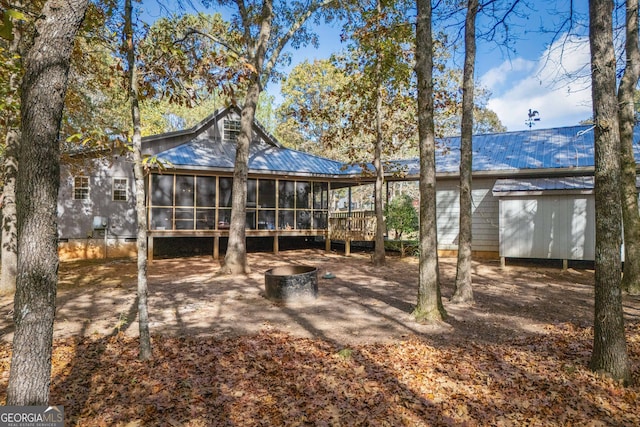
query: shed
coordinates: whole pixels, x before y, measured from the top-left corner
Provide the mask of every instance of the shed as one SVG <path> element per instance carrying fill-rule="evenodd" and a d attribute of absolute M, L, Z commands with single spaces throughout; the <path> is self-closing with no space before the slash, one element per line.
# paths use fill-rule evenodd
<path fill-rule="evenodd" d="M 565 261 L 572 260 L 595 260 L 595 201 L 593 192 L 594 180 L 592 176 L 577 176 L 575 177 L 520 179 L 501 179 L 496 181 L 491 193 L 499 199 L 499 249 L 501 259 L 514 258 L 560 259 Z"/>

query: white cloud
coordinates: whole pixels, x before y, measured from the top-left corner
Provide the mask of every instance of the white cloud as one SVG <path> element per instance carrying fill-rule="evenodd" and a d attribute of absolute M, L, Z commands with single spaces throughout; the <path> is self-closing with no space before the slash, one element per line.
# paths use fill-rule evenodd
<path fill-rule="evenodd" d="M 529 74 L 535 67 L 537 62 L 526 60 L 522 58 L 516 58 L 516 59 L 504 62 L 498 66 L 487 71 L 481 78 L 482 84 L 493 92 L 501 91 L 501 88 L 508 83 L 508 76 L 512 75 Z"/>
<path fill-rule="evenodd" d="M 510 130 L 525 129 L 528 109 L 539 110 L 541 120 L 535 127 L 546 128 L 574 125 L 592 115 L 589 68 L 590 60 L 588 38 L 565 38 L 547 49 L 540 57 L 535 66 L 529 66 L 531 61 L 517 60 L 503 63 L 487 72 L 480 79 L 481 83 L 493 91 L 493 95 L 487 106 L 494 110 L 504 125 Z M 511 64 L 519 64 L 519 67 Z"/>

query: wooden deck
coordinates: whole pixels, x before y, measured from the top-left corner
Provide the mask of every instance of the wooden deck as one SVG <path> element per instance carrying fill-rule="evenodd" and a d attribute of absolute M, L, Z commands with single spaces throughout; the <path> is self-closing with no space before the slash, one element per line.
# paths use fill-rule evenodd
<path fill-rule="evenodd" d="M 349 213 L 332 213 L 329 219 L 329 237 L 331 240 L 352 241 L 375 241 L 376 219 L 374 212 L 368 211 L 358 211 Z"/>

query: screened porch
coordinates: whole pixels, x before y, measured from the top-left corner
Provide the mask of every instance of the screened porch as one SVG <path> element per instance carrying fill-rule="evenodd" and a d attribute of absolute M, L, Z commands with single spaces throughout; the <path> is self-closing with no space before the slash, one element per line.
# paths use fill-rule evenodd
<path fill-rule="evenodd" d="M 167 174 L 153 174 L 149 180 L 149 199 L 148 209 L 149 231 L 155 235 L 224 235 L 228 232 L 231 215 L 232 189 L 233 180 L 231 176 L 210 176 Z M 285 231 L 307 234 L 311 231 L 323 233 L 328 229 L 329 182 L 264 178 L 252 178 L 247 181 L 246 235 L 265 235 L 269 233 Z"/>

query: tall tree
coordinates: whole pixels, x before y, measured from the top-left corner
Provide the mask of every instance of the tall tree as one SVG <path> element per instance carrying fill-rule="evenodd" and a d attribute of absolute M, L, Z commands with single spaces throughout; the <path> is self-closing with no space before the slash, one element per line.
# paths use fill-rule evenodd
<path fill-rule="evenodd" d="M 293 68 L 282 84 L 283 101 L 277 110 L 279 122 L 276 132 L 279 139 L 287 146 L 345 162 L 370 161 L 370 144 L 356 145 L 354 141 L 363 141 L 363 135 L 354 136 L 354 132 L 372 128 L 371 112 L 355 111 L 362 107 L 362 97 L 353 90 L 355 84 L 362 85 L 366 75 L 351 72 L 346 60 L 335 58 L 331 60 L 317 60 L 311 63 L 305 62 Z M 415 83 L 412 79 L 410 86 L 402 93 L 387 90 L 383 105 L 385 148 L 383 152 L 387 159 L 417 157 Z M 434 110 L 436 132 L 437 136 L 451 136 L 460 134 L 461 101 L 459 89 L 462 85 L 462 71 L 455 69 L 446 69 L 439 73 L 434 70 L 434 97 L 439 100 L 439 107 Z M 505 130 L 494 112 L 485 107 L 491 92 L 475 84 L 473 133 L 501 132 Z M 447 62 L 442 50 L 438 48 L 435 52 L 439 62 Z M 408 55 L 409 62 L 413 63 L 413 52 L 403 52 L 403 56 Z M 398 55 L 394 55 L 394 60 L 399 60 Z M 410 39 L 411 46 L 416 42 Z"/>
<path fill-rule="evenodd" d="M 417 321 L 439 321 L 445 318 L 446 314 L 441 297 L 437 245 L 436 194 L 435 141 L 433 91 L 433 50 L 432 27 L 432 9 L 430 0 L 416 0 L 417 10 L 416 39 L 416 67 L 418 98 L 418 125 L 420 156 L 420 177 L 419 181 L 420 193 L 419 279 L 417 304 L 413 313 Z"/>
<path fill-rule="evenodd" d="M 222 271 L 229 274 L 241 274 L 249 271 L 246 258 L 246 204 L 249 148 L 253 135 L 253 124 L 260 93 L 273 76 L 274 68 L 281 58 L 281 54 L 286 45 L 295 38 L 297 42 L 304 43 L 310 41 L 310 36 L 303 27 L 310 17 L 320 9 L 331 3 L 334 0 L 313 0 L 293 3 L 281 1 L 274 4 L 274 0 L 259 0 L 247 2 L 243 0 L 218 0 L 217 3 L 226 6 L 233 4 L 237 7 L 237 16 L 235 21 L 242 35 L 241 44 L 243 48 L 242 55 L 251 68 L 246 94 L 241 113 L 241 131 L 237 138 L 233 180 L 231 216 L 228 245 L 224 260 Z"/>
<path fill-rule="evenodd" d="M 21 49 L 23 42 L 22 5 L 21 1 L 15 1 L 14 8 L 4 12 L 8 15 L 7 21 L 8 48 L 2 50 L 5 67 L 4 71 L 7 75 L 3 76 L 7 83 L 6 90 L 2 91 L 2 101 L 0 102 L 4 124 L 6 131 L 5 138 L 2 198 L 0 204 L 2 211 L 2 222 L 0 258 L 2 260 L 0 270 L 0 294 L 14 294 L 16 285 L 17 263 L 17 238 L 15 192 L 20 134 L 19 118 L 20 114 L 19 89 L 21 83 L 22 71 Z"/>
<path fill-rule="evenodd" d="M 48 0 L 42 9 L 35 24 L 36 31 L 33 43 L 25 58 L 21 97 L 21 140 L 19 156 L 20 160 L 16 186 L 18 253 L 17 277 L 14 310 L 15 331 L 7 396 L 7 405 L 48 405 L 51 370 L 52 341 L 58 266 L 57 199 L 60 178 L 59 165 L 59 134 L 71 54 L 75 36 L 83 20 L 90 0 Z"/>
<path fill-rule="evenodd" d="M 377 45 L 374 70 L 375 88 L 375 138 L 373 164 L 376 175 L 374 186 L 374 209 L 376 220 L 376 227 L 374 241 L 374 253 L 372 259 L 374 266 L 380 266 L 385 264 L 385 249 L 384 245 L 385 237 L 383 202 L 384 171 L 382 162 L 383 140 L 383 99 L 384 95 L 383 80 L 383 60 L 381 53 L 381 48 Z M 376 0 L 376 12 L 382 16 L 382 8 L 380 0 Z"/>
<path fill-rule="evenodd" d="M 336 112 L 342 87 L 348 85 L 349 78 L 334 62 L 329 59 L 311 61 L 305 61 L 292 69 L 282 82 L 281 89 L 283 100 L 276 112 L 278 119 L 276 134 L 285 145 L 295 149 L 344 161 L 349 161 L 348 156 L 342 156 L 338 149 L 324 137 L 333 127 L 337 128 L 340 115 Z"/>
<path fill-rule="evenodd" d="M 458 244 L 457 264 L 455 284 L 455 290 L 451 300 L 456 303 L 470 303 L 474 301 L 472 285 L 472 155 L 473 120 L 474 110 L 474 75 L 476 51 L 476 44 L 475 23 L 479 5 L 477 0 L 468 0 L 465 23 L 465 55 L 463 75 L 463 91 L 460 148 L 460 192 L 459 196 L 460 210 Z"/>
<path fill-rule="evenodd" d="M 351 83 L 338 93 L 345 114 L 339 118 L 350 122 L 345 128 L 345 136 L 351 144 L 362 141 L 365 145 L 359 151 L 372 154 L 367 160 L 372 162 L 375 176 L 374 189 L 374 209 L 376 218 L 375 249 L 372 259 L 375 266 L 385 264 L 384 237 L 385 233 L 383 204 L 384 200 L 384 167 L 383 156 L 393 151 L 393 138 L 400 135 L 394 133 L 397 115 L 398 104 L 412 102 L 411 67 L 413 56 L 409 46 L 413 38 L 412 28 L 406 21 L 407 4 L 401 1 L 372 0 L 355 4 L 350 8 L 345 33 L 350 35 L 349 55 L 344 59 L 343 66 L 351 78 Z"/>
<path fill-rule="evenodd" d="M 626 64 L 623 75 L 618 88 L 619 121 L 621 152 L 621 184 L 625 258 L 622 288 L 631 294 L 640 295 L 640 215 L 638 205 L 638 193 L 636 184 L 637 166 L 635 159 L 633 145 L 633 132 L 636 121 L 636 114 L 634 101 L 637 84 L 640 77 L 640 51 L 638 41 L 638 0 L 626 0 Z"/>
<path fill-rule="evenodd" d="M 133 13 L 132 0 L 125 0 L 124 15 L 124 49 L 126 53 L 129 100 L 130 104 L 133 129 L 132 141 L 133 161 L 135 185 L 137 230 L 137 291 L 139 334 L 139 359 L 148 360 L 152 358 L 152 352 L 149 328 L 148 308 L 147 259 L 147 223 L 145 189 L 145 179 L 143 167 L 141 136 L 141 120 L 140 116 L 138 83 L 132 15 Z"/>
<path fill-rule="evenodd" d="M 594 325 L 594 345 L 590 364 L 593 370 L 603 372 L 618 380 L 628 383 L 631 379 L 631 374 L 625 337 L 621 287 L 621 242 L 622 234 L 620 180 L 620 149 L 618 119 L 618 108 L 616 96 L 616 60 L 613 42 L 613 27 L 612 20 L 613 0 L 589 0 L 589 36 L 591 52 L 592 87 L 592 97 L 595 126 L 594 130 L 595 154 L 595 222 L 596 232 L 595 255 L 595 302 Z"/>

